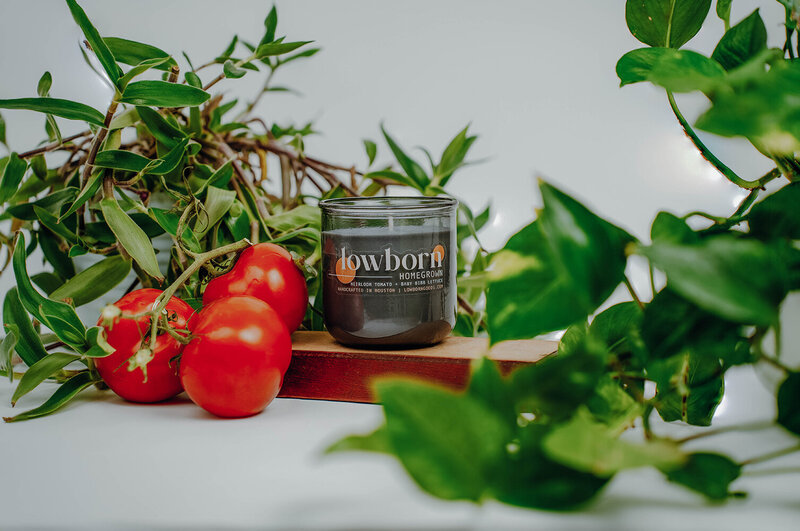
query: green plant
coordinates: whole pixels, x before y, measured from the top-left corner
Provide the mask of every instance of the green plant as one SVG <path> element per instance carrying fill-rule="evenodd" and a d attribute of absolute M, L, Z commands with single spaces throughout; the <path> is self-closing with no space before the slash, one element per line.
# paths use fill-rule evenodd
<path fill-rule="evenodd" d="M 664 420 L 708 427 L 723 395 L 725 371 L 736 365 L 768 363 L 786 374 L 776 393 L 777 423 L 794 436 L 800 436 L 800 371 L 781 362 L 779 340 L 771 353 L 763 343 L 769 332 L 780 339 L 780 308 L 788 293 L 800 290 L 800 187 L 795 153 L 800 147 L 800 62 L 794 61 L 800 6 L 795 0 L 781 0 L 786 8 L 786 40 L 783 50 L 768 49 L 765 26 L 758 11 L 731 27 L 730 0 L 715 3 L 726 30 L 710 57 L 680 48 L 699 32 L 711 8 L 711 0 L 627 0 L 626 17 L 631 34 L 649 47 L 626 53 L 616 65 L 621 85 L 647 81 L 665 89 L 669 103 L 683 129 L 706 159 L 733 183 L 749 193 L 729 217 L 694 211 L 681 217 L 661 211 L 652 222 L 651 243 L 640 242 L 546 182 L 540 184 L 543 206 L 536 220 L 516 234 L 467 285 L 487 287 L 486 318 L 491 342 L 530 337 L 566 328 L 557 355 L 503 377 L 488 358 L 475 365 L 467 392 L 460 394 L 423 384 L 395 380 L 377 383 L 386 423 L 369 435 L 347 437 L 332 446 L 329 451 L 364 450 L 394 454 L 421 488 L 439 498 L 481 501 L 490 497 L 509 504 L 542 509 L 571 509 L 595 498 L 617 472 L 648 465 L 662 471 L 666 478 L 717 502 L 739 494 L 730 485 L 751 465 L 800 450 L 799 438 L 782 450 L 738 461 L 720 453 L 687 451 L 685 442 L 729 430 L 767 428 L 775 424 L 710 429 L 681 439 L 653 431 L 650 420 L 656 411 Z M 776 168 L 756 180 L 745 180 L 713 155 L 680 112 L 673 92 L 704 92 L 710 104 L 695 126 L 714 134 L 747 138 L 758 152 L 775 162 Z M 638 296 L 624 272 L 632 255 L 644 256 L 651 265 L 652 300 Z M 626 285 L 632 300 L 606 309 L 588 320 L 620 284 Z M 642 441 L 619 437 L 632 425 L 641 426 Z M 756 203 L 767 182 L 784 186 Z M 666 273 L 667 283 L 658 291 L 652 269 Z M 697 231 L 686 220 L 697 216 L 708 221 Z"/>
<path fill-rule="evenodd" d="M 0 371 L 10 379 L 21 378 L 18 388 L 28 391 L 46 379 L 62 384 L 43 405 L 5 420 L 16 421 L 51 414 L 89 386 L 104 386 L 93 361 L 110 353 L 100 327 L 86 327 L 74 309 L 97 299 L 135 273 L 129 292 L 140 285 L 164 290 L 152 309 L 139 317 L 150 318 L 149 351 L 153 351 L 159 334 L 171 332 L 160 316 L 173 294 L 199 309 L 206 280 L 229 269 L 234 254 L 260 241 L 278 243 L 290 251 L 302 266 L 312 296 L 319 291 L 320 215 L 315 203 L 322 197 L 382 194 L 388 186 L 409 185 L 425 194 L 438 194 L 464 162 L 474 138 L 464 129 L 453 139 L 429 172 L 411 158 L 384 129 L 383 135 L 400 168 L 376 167 L 377 143 L 364 140 L 368 170 L 326 162 L 305 153 L 304 138 L 315 133 L 312 125 L 270 124 L 255 113 L 262 97 L 289 89 L 272 83 L 277 72 L 320 51 L 307 41 L 288 41 L 276 33 L 278 18 L 274 7 L 267 15 L 261 40 L 252 43 L 235 36 L 219 56 L 196 67 L 185 52 L 182 56 L 189 68 L 182 73 L 175 57 L 149 44 L 101 35 L 75 0 L 66 0 L 70 12 L 85 36 L 84 58 L 113 92 L 104 111 L 77 102 L 52 97 L 53 79 L 46 71 L 37 87 L 38 97 L 0 100 L 0 109 L 21 109 L 43 113 L 48 140 L 29 152 L 13 152 L 0 160 L 0 219 L 9 233 L 0 233 L 0 243 L 7 256 L 2 271 L 12 264 L 17 286 L 5 295 L 3 309 L 4 337 L 0 351 Z M 228 100 L 209 91 L 221 82 L 265 73 L 263 86 L 251 101 Z M 480 328 L 481 318 L 468 303 L 480 297 L 480 290 L 471 290 L 462 301 L 464 334 Z M 476 217 L 464 207 L 459 238 L 472 238 L 488 218 L 488 210 Z M 158 237 L 172 239 L 166 270 L 162 270 L 151 240 Z M 29 277 L 27 259 L 38 246 L 47 262 L 46 270 Z M 82 272 L 75 266 L 75 257 L 96 254 L 103 258 Z M 323 329 L 316 306 L 305 314 L 305 328 Z M 87 128 L 70 135 L 61 135 L 63 120 L 85 124 Z M 477 258 L 460 256 L 462 273 L 485 256 L 482 251 Z M 0 143 L 7 145 L 7 126 L 0 116 Z M 20 361 L 29 367 L 25 374 L 15 374 L 13 366 Z M 64 365 L 69 359 L 82 366 L 75 370 Z"/>

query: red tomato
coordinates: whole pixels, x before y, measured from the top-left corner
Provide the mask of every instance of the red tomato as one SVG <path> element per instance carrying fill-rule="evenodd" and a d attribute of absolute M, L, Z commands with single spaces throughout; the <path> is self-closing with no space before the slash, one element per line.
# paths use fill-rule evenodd
<path fill-rule="evenodd" d="M 163 291 L 156 289 L 140 289 L 127 294 L 113 305 L 121 311 L 123 315 L 115 317 L 110 325 L 104 324 L 102 315 L 98 322 L 105 330 L 108 343 L 116 349 L 114 353 L 104 358 L 97 358 L 95 362 L 97 369 L 105 383 L 117 394 L 127 400 L 135 402 L 159 402 L 173 397 L 183 391 L 177 371 L 177 360 L 172 361 L 180 352 L 183 346 L 178 340 L 163 332 L 157 337 L 155 349 L 151 358 L 145 351 L 136 362 L 137 353 L 148 344 L 142 339 L 150 333 L 150 318 L 128 319 L 121 316 L 139 314 L 152 309 L 153 303 Z M 188 320 L 194 311 L 187 303 L 176 297 L 172 297 L 166 306 L 169 321 L 176 330 L 186 329 Z"/>
<path fill-rule="evenodd" d="M 204 308 L 192 323 L 192 341 L 185 346 L 180 362 L 180 377 L 187 394 L 196 404 L 213 414 L 223 417 L 243 417 L 253 415 L 263 410 L 278 394 L 291 359 L 291 342 L 289 332 L 277 312 L 264 301 L 248 296 L 234 296 L 216 300 Z"/>
<path fill-rule="evenodd" d="M 249 295 L 267 302 L 281 317 L 290 333 L 295 331 L 300 325 L 304 317 L 308 303 L 308 293 L 304 275 L 294 263 L 288 251 L 272 243 L 260 243 L 243 251 L 231 271 L 211 280 L 208 284 L 203 295 L 203 304 L 207 305 L 213 301 L 233 295 Z"/>

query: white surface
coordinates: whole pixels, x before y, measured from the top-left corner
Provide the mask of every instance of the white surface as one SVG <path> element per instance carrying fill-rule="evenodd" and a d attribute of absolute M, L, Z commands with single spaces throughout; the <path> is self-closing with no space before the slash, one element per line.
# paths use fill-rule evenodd
<path fill-rule="evenodd" d="M 324 529 L 438 529 L 469 530 L 524 529 L 711 530 L 796 529 L 799 508 L 797 475 L 742 478 L 733 484 L 734 489 L 750 491 L 750 497 L 719 507 L 705 505 L 699 497 L 666 482 L 657 471 L 647 470 L 623 473 L 611 482 L 598 502 L 579 515 L 529 511 L 492 503 L 483 506 L 439 501 L 420 492 L 393 458 L 370 454 L 341 454 L 323 457 L 322 450 L 342 435 L 371 430 L 382 416 L 377 406 L 277 398 L 262 415 L 240 420 L 221 420 L 208 415 L 182 397 L 170 404 L 139 406 L 126 403 L 108 394 L 89 393 L 55 416 L 0 427 L 0 445 L 5 454 L 0 485 L 0 511 L 3 529 L 34 528 L 106 529 L 234 528 L 287 530 Z M 749 369 L 731 371 L 728 380 L 729 398 L 715 421 L 720 425 L 767 419 L 774 414 L 769 395 Z M 792 437 L 776 429 L 761 434 L 743 433 L 696 441 L 692 449 L 721 448 L 742 459 L 792 445 Z M 799 467 L 800 455 L 765 463 L 761 468 Z M 46 388 L 20 401 L 18 408 L 29 408 L 46 398 Z M 10 386 L 0 386 L 0 414 L 9 415 Z M 688 427 L 670 426 L 676 436 L 691 432 Z M 662 433 L 668 427 L 656 422 L 655 430 Z"/>
<path fill-rule="evenodd" d="M 280 31 L 291 39 L 315 39 L 324 52 L 279 74 L 276 83 L 297 88 L 306 96 L 273 95 L 258 108 L 265 118 L 283 124 L 314 119 L 322 135 L 307 139 L 307 151 L 332 161 L 364 163 L 360 138 L 378 139 L 380 120 L 407 149 L 422 144 L 437 153 L 467 121 L 479 136 L 472 158 L 486 161 L 463 170 L 453 181 L 453 191 L 477 209 L 491 198 L 498 212 L 484 238 L 489 247 L 500 246 L 509 233 L 531 220 L 538 199 L 533 176 L 541 174 L 642 238 L 648 235 L 650 219 L 661 209 L 682 213 L 698 208 L 725 215 L 742 195 L 698 156 L 669 112 L 663 92 L 643 85 L 619 89 L 613 66 L 622 54 L 641 45 L 626 32 L 623 0 L 480 2 L 472 0 L 381 2 L 278 1 Z M 367 453 L 320 458 L 320 450 L 343 434 L 371 429 L 381 417 L 378 407 L 279 399 L 262 415 L 246 420 L 218 421 L 185 401 L 153 407 L 130 406 L 109 395 L 87 396 L 54 417 L 0 427 L 0 442 L 5 458 L 0 474 L 0 527 L 147 528 L 397 529 L 412 528 L 475 529 L 643 529 L 797 529 L 799 480 L 797 475 L 742 479 L 734 487 L 752 491 L 751 498 L 719 508 L 705 506 L 697 497 L 666 484 L 654 471 L 633 472 L 617 478 L 588 512 L 574 515 L 525 511 L 493 504 L 478 508 L 468 504 L 439 502 L 421 493 L 392 459 Z M 44 69 L 53 73 L 52 96 L 76 99 L 103 109 L 109 95 L 83 63 L 77 44 L 81 36 L 61 1 L 4 0 L 0 24 L 0 98 L 31 96 Z M 143 1 L 128 3 L 93 0 L 81 2 L 102 33 L 149 42 L 177 55 L 186 49 L 197 64 L 221 51 L 235 32 L 253 41 L 260 38 L 267 1 Z M 751 372 L 733 372 L 718 422 L 732 423 L 773 417 L 772 400 Z M 708 138 L 709 144 L 747 178 L 756 178 L 770 168 L 744 143 Z M 31 113 L 4 111 L 12 149 L 25 150 L 40 140 L 44 121 Z M 750 434 L 708 440 L 744 458 L 783 446 L 790 439 L 777 430 L 762 439 Z M 734 2 L 734 20 L 760 6 L 773 39 L 781 36 L 782 8 L 775 0 Z M 257 89 L 260 79 L 250 73 L 244 79 L 222 82 L 218 88 L 248 99 Z M 709 26 L 688 46 L 709 53 L 722 30 L 712 13 Z M 800 330 L 787 323 L 783 341 L 788 359 L 800 360 Z M 690 119 L 703 109 L 702 100 L 683 96 L 680 101 Z M 18 403 L 20 411 L 39 404 L 48 392 L 43 388 Z M 0 382 L 0 413 L 7 416 L 11 386 Z M 787 302 L 786 323 L 797 322 L 800 304 L 797 297 Z M 641 268 L 633 267 L 634 285 L 647 294 Z M 10 276 L 0 277 L 0 295 L 9 288 Z M 97 305 L 82 310 L 85 319 L 96 315 Z M 61 120 L 65 135 L 79 126 Z M 798 466 L 789 457 L 773 465 Z M 381 142 L 379 160 L 389 160 Z"/>

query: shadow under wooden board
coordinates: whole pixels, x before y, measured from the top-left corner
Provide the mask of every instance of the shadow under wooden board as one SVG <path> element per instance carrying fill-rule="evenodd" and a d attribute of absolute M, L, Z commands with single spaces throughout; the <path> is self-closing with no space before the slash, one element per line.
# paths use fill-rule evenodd
<path fill-rule="evenodd" d="M 292 335 L 293 358 L 285 377 L 279 397 L 372 403 L 376 402 L 371 389 L 371 381 L 377 377 L 400 376 L 409 377 L 443 385 L 456 390 L 464 389 L 468 383 L 470 362 L 485 355 L 489 341 L 484 338 L 451 337 L 439 344 L 429 348 L 402 350 L 369 350 L 346 347 L 338 343 L 326 332 L 300 331 Z M 501 373 L 506 374 L 523 365 L 536 362 L 551 354 L 556 352 L 558 343 L 553 341 L 534 340 L 503 341 L 491 349 L 489 357 L 497 362 Z"/>

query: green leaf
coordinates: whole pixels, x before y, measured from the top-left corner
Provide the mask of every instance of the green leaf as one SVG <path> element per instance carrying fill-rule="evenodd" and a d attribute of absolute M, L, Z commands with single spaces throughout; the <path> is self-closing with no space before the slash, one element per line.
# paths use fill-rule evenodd
<path fill-rule="evenodd" d="M 28 166 L 25 160 L 21 159 L 16 152 L 12 152 L 9 156 L 0 180 L 0 205 L 5 203 L 14 196 L 17 191 Z"/>
<path fill-rule="evenodd" d="M 6 123 L 4 118 L 0 114 L 0 144 L 1 144 L 5 145 L 7 149 L 8 148 L 6 132 Z"/>
<path fill-rule="evenodd" d="M 204 204 L 205 217 L 199 217 L 195 225 L 194 230 L 198 239 L 202 239 L 214 225 L 218 223 L 231 207 L 236 197 L 236 192 L 233 190 L 225 190 L 211 186 L 209 186 Z"/>
<path fill-rule="evenodd" d="M 725 24 L 726 31 L 730 24 L 730 20 L 732 0 L 717 0 L 716 7 L 716 11 L 717 15 Z"/>
<path fill-rule="evenodd" d="M 626 0 L 626 21 L 630 31 L 636 39 L 650 46 L 680 48 L 698 33 L 710 9 L 711 0 Z"/>
<path fill-rule="evenodd" d="M 619 434 L 628 428 L 634 425 L 634 421 L 642 415 L 644 407 L 621 387 L 621 383 L 608 374 L 601 378 L 594 393 L 585 404 L 594 419 L 607 427 L 610 433 Z"/>
<path fill-rule="evenodd" d="M 101 201 L 100 205 L 105 219 L 109 227 L 128 253 L 146 273 L 160 282 L 164 278 L 159 269 L 157 259 L 150 240 L 146 234 L 120 207 L 115 198 L 108 198 Z"/>
<path fill-rule="evenodd" d="M 576 338 L 573 344 L 562 350 L 556 355 L 550 356 L 535 364 L 525 366 L 513 372 L 511 378 L 512 393 L 518 410 L 534 413 L 546 420 L 550 419 L 561 420 L 569 418 L 578 406 L 586 402 L 593 394 L 604 371 L 608 354 L 604 346 L 594 338 L 583 334 Z"/>
<path fill-rule="evenodd" d="M 199 76 L 194 72 L 189 71 L 184 74 L 186 80 L 189 85 L 202 90 L 202 82 Z"/>
<path fill-rule="evenodd" d="M 40 97 L 44 97 L 48 96 L 50 89 L 52 85 L 52 76 L 48 70 L 42 76 L 39 81 L 37 85 L 37 93 Z"/>
<path fill-rule="evenodd" d="M 70 207 L 59 219 L 59 223 L 76 212 L 83 205 L 95 195 L 100 188 L 104 172 L 102 170 L 98 171 L 93 171 L 88 181 L 72 203 Z"/>
<path fill-rule="evenodd" d="M 665 360 L 653 360 L 647 366 L 648 376 L 656 382 L 657 390 L 655 398 L 657 411 L 665 421 L 670 422 L 679 420 L 692 425 L 703 426 L 710 425 L 715 411 L 722 398 L 724 389 L 723 372 L 719 359 L 689 350 L 684 354 L 674 356 Z"/>
<path fill-rule="evenodd" d="M 777 395 L 777 401 L 778 411 L 777 422 L 785 428 L 795 434 L 800 435 L 800 372 L 791 372 L 780 386 Z"/>
<path fill-rule="evenodd" d="M 75 244 L 79 243 L 78 236 L 63 223 L 59 223 L 57 218 L 47 210 L 36 205 L 34 205 L 34 211 L 40 223 L 52 232 L 67 241 L 68 243 Z"/>
<path fill-rule="evenodd" d="M 151 167 L 147 169 L 146 173 L 154 175 L 165 175 L 171 172 L 177 168 L 183 159 L 189 145 L 190 139 L 185 137 L 182 141 L 177 144 L 165 155 L 159 160 L 153 161 Z"/>
<path fill-rule="evenodd" d="M 394 181 L 395 183 L 411 187 L 422 191 L 416 181 L 405 175 L 389 170 L 384 170 L 380 171 L 370 172 L 365 175 L 365 178 L 387 180 Z"/>
<path fill-rule="evenodd" d="M 74 376 L 61 385 L 49 399 L 45 403 L 38 407 L 13 417 L 4 417 L 4 421 L 9 422 L 13 422 L 32 419 L 48 415 L 56 411 L 65 405 L 70 401 L 79 393 L 99 381 L 94 378 L 89 371 L 84 371 Z"/>
<path fill-rule="evenodd" d="M 665 472 L 667 479 L 672 482 L 682 485 L 703 495 L 711 501 L 721 501 L 731 496 L 729 489 L 732 482 L 740 476 L 741 466 L 726 456 L 714 453 L 701 452 L 689 454 L 688 459 L 682 466 Z"/>
<path fill-rule="evenodd" d="M 697 243 L 700 241 L 699 237 L 688 225 L 685 220 L 678 217 L 670 213 L 662 211 L 658 213 L 652 224 L 650 234 L 652 242 L 653 241 L 681 244 L 681 243 L 690 244 Z"/>
<path fill-rule="evenodd" d="M 550 510 L 566 510 L 576 508 L 594 498 L 608 482 L 608 478 L 585 473 L 562 465 L 550 459 L 542 448 L 542 440 L 550 432 L 550 427 L 531 422 L 518 430 L 518 448 L 512 445 L 508 447 L 505 461 L 497 467 L 503 472 L 496 474 L 492 486 L 492 494 L 502 502 L 523 507 Z"/>
<path fill-rule="evenodd" d="M 793 240 L 800 240 L 800 210 L 798 206 L 800 202 L 800 183 L 791 183 L 757 203 L 752 208 L 747 217 L 750 229 L 750 234 L 760 239 L 779 238 L 785 238 Z"/>
<path fill-rule="evenodd" d="M 166 62 L 170 58 L 164 57 L 160 58 L 156 58 L 143 61 L 132 68 L 119 79 L 118 84 L 120 90 L 124 91 L 128 84 L 136 77 L 151 69 L 156 67 Z"/>
<path fill-rule="evenodd" d="M 377 147 L 376 143 L 368 139 L 364 139 L 363 143 L 368 159 L 368 166 L 372 165 L 375 159 L 377 152 Z"/>
<path fill-rule="evenodd" d="M 163 60 L 152 67 L 164 71 L 169 71 L 173 66 L 177 66 L 176 61 L 166 52 L 160 49 L 150 45 L 122 38 L 114 37 L 106 37 L 102 39 L 113 55 L 117 62 L 132 66 L 136 66 L 146 61 L 155 60 Z"/>
<path fill-rule="evenodd" d="M 145 169 L 151 160 L 134 152 L 121 150 L 107 150 L 98 152 L 95 161 L 94 166 L 104 168 L 109 168 L 134 172 L 138 173 Z"/>
<path fill-rule="evenodd" d="M 327 448 L 324 453 L 327 454 L 350 451 L 366 451 L 391 454 L 392 450 L 387 428 L 385 423 L 370 434 L 362 435 L 352 435 L 344 438 L 338 441 Z"/>
<path fill-rule="evenodd" d="M 206 91 L 185 85 L 156 80 L 135 81 L 127 85 L 119 101 L 139 106 L 172 107 L 198 106 L 208 100 L 210 96 Z"/>
<path fill-rule="evenodd" d="M 430 180 L 422 167 L 417 162 L 410 158 L 392 138 L 382 126 L 380 127 L 385 139 L 396 159 L 409 178 L 415 183 L 414 187 L 420 190 L 424 190 L 430 184 Z"/>
<path fill-rule="evenodd" d="M 265 33 L 259 44 L 260 45 L 271 43 L 275 40 L 275 34 L 277 26 L 278 19 L 276 7 L 273 5 L 264 21 Z"/>
<path fill-rule="evenodd" d="M 157 111 L 148 107 L 137 107 L 137 111 L 142 120 L 151 134 L 161 143 L 169 148 L 173 148 L 178 143 L 186 138 L 186 134 L 178 128 L 174 126 L 170 123 Z"/>
<path fill-rule="evenodd" d="M 87 105 L 80 103 L 68 100 L 46 97 L 48 98 L 32 98 L 0 99 L 0 108 L 11 109 L 22 109 L 35 111 L 53 115 L 72 120 L 84 121 L 97 126 L 103 126 L 104 116 L 101 112 Z"/>
<path fill-rule="evenodd" d="M 35 209 L 37 206 L 55 214 L 60 211 L 61 206 L 67 202 L 75 198 L 77 191 L 75 188 L 69 187 L 46 195 L 32 203 L 23 203 L 7 208 L 6 211 L 14 217 L 29 221 L 33 221 L 37 220 Z"/>
<path fill-rule="evenodd" d="M 660 47 L 656 48 L 642 48 L 626 53 L 617 63 L 616 70 L 621 86 L 644 81 L 649 81 L 672 92 L 688 92 L 699 90 L 708 93 L 712 93 L 724 79 L 725 72 L 721 66 L 715 61 L 695 52 Z"/>
<path fill-rule="evenodd" d="M 503 378 L 496 363 L 485 356 L 473 363 L 469 386 L 467 392 L 469 396 L 482 403 L 497 414 L 504 418 L 510 425 L 516 424 L 518 414 L 510 382 Z"/>
<path fill-rule="evenodd" d="M 48 272 L 43 272 L 33 275 L 30 279 L 49 296 L 54 291 L 65 282 L 56 274 Z"/>
<path fill-rule="evenodd" d="M 3 321 L 5 325 L 13 327 L 16 333 L 17 342 L 16 345 L 16 352 L 25 363 L 29 367 L 48 354 L 44 347 L 40 338 L 20 300 L 19 294 L 16 287 L 12 287 L 7 293 L 4 300 L 3 309 Z"/>
<path fill-rule="evenodd" d="M 717 61 L 728 71 L 740 66 L 763 50 L 767 48 L 767 30 L 757 8 L 753 13 L 738 24 L 727 31 L 712 53 L 712 59 Z"/>
<path fill-rule="evenodd" d="M 611 293 L 623 278 L 626 262 L 625 247 L 633 238 L 620 229 L 596 216 L 578 202 L 546 183 L 541 183 L 544 206 L 539 219 L 512 237 L 501 252 L 494 256 L 487 296 L 487 309 L 491 342 L 533 337 L 539 334 L 564 328 L 592 313 Z"/>
<path fill-rule="evenodd" d="M 689 245 L 658 241 L 640 251 L 657 267 L 667 274 L 669 286 L 682 296 L 708 311 L 726 319 L 742 323 L 768 326 L 778 320 L 778 306 L 785 296 L 788 288 L 788 274 L 779 254 L 772 248 L 758 241 L 741 239 L 726 235 L 706 238 L 699 244 Z"/>
<path fill-rule="evenodd" d="M 121 70 L 117 64 L 114 56 L 107 45 L 100 36 L 98 32 L 86 15 L 83 9 L 79 6 L 75 0 L 67 0 L 68 6 L 75 21 L 81 29 L 89 45 L 114 86 L 122 74 Z"/>
<path fill-rule="evenodd" d="M 106 258 L 69 279 L 60 287 L 50 294 L 50 298 L 56 300 L 71 299 L 75 307 L 91 302 L 109 291 L 125 279 L 131 268 L 131 262 L 117 255 Z"/>
<path fill-rule="evenodd" d="M 262 44 L 257 47 L 255 54 L 257 59 L 263 59 L 270 56 L 275 56 L 287 53 L 295 50 L 314 41 L 300 41 L 296 42 L 275 42 Z"/>
<path fill-rule="evenodd" d="M 468 136 L 468 125 L 454 137 L 445 149 L 439 163 L 434 170 L 434 175 L 442 186 L 445 186 L 456 170 L 464 165 L 464 160 L 469 150 L 478 136 Z"/>
<path fill-rule="evenodd" d="M 636 302 L 624 302 L 610 307 L 599 314 L 594 318 L 589 329 L 592 336 L 602 342 L 611 353 L 620 357 L 631 352 L 639 361 L 646 357 L 640 331 L 643 318 L 643 312 Z"/>
<path fill-rule="evenodd" d="M 41 359 L 27 370 L 24 374 L 16 388 L 11 399 L 12 407 L 23 396 L 34 389 L 40 384 L 58 372 L 70 363 L 81 359 L 80 355 L 65 353 L 52 353 Z"/>
<path fill-rule="evenodd" d="M 115 352 L 115 349 L 107 341 L 105 334 L 105 329 L 99 326 L 95 326 L 87 330 L 87 343 L 91 346 L 81 354 L 86 358 L 99 358 L 106 357 Z"/>
<path fill-rule="evenodd" d="M 224 62 L 223 67 L 223 72 L 227 78 L 231 78 L 235 79 L 243 77 L 247 73 L 246 69 L 235 66 L 237 65 L 231 60 L 229 59 Z"/>
<path fill-rule="evenodd" d="M 411 476 L 424 491 L 444 499 L 461 499 L 477 501 L 482 498 L 495 467 L 502 458 L 510 435 L 508 427 L 491 410 L 472 398 L 418 383 L 391 381 L 384 381 L 376 386 L 386 417 L 387 434 L 393 451 Z"/>
<path fill-rule="evenodd" d="M 49 328 L 63 341 L 77 350 L 81 350 L 86 345 L 85 334 L 85 328 L 73 308 L 67 304 L 49 299 L 41 295 L 34 287 L 28 275 L 26 265 L 26 255 L 24 235 L 20 234 L 13 254 L 13 267 L 19 293 L 19 297 L 23 307 L 43 324 Z"/>
<path fill-rule="evenodd" d="M 38 242 L 46 261 L 50 263 L 58 276 L 63 279 L 73 277 L 76 272 L 74 263 L 68 253 L 63 247 L 64 241 L 47 229 L 41 229 L 38 234 Z"/>
<path fill-rule="evenodd" d="M 154 208 L 150 208 L 149 211 L 158 224 L 168 233 L 173 236 L 177 236 L 177 228 L 179 221 L 179 216 L 173 213 L 162 209 Z M 195 234 L 188 225 L 184 228 L 183 241 L 190 250 L 197 253 L 202 252 L 202 248 Z M 249 222 L 248 224 L 248 235 L 249 233 Z"/>
<path fill-rule="evenodd" d="M 6 325 L 6 334 L 0 344 L 0 371 L 5 372 L 10 382 L 14 382 L 14 368 L 13 357 L 17 341 L 17 336 L 19 332 L 14 325 Z"/>
<path fill-rule="evenodd" d="M 591 419 L 588 411 L 581 409 L 570 421 L 555 428 L 544 439 L 542 445 L 546 454 L 555 461 L 580 471 L 603 477 L 608 477 L 622 470 L 647 466 L 653 466 L 661 468 L 670 468 L 683 464 L 685 457 L 674 443 L 663 441 L 656 441 L 643 444 L 636 444 L 621 440 L 616 433 L 610 432 L 606 426 Z"/>

